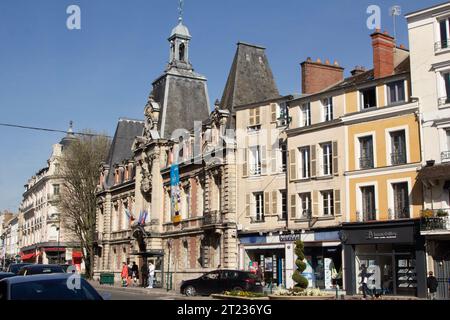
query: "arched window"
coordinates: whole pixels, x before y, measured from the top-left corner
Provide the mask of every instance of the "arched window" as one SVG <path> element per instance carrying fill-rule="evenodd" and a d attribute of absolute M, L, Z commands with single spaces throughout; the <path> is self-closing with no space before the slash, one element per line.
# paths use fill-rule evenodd
<path fill-rule="evenodd" d="M 183 43 L 181 43 L 179 47 L 179 60 L 184 62 L 185 60 L 185 44 Z"/>

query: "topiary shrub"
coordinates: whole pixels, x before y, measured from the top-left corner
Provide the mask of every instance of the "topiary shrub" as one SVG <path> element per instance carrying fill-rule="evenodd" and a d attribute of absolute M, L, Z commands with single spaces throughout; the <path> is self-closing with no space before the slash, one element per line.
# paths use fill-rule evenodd
<path fill-rule="evenodd" d="M 299 240 L 298 239 L 295 243 L 295 254 L 297 255 L 297 259 L 295 262 L 297 269 L 294 273 L 292 277 L 293 280 L 296 284 L 296 288 L 302 289 L 306 289 L 308 286 L 309 282 L 302 274 L 306 267 L 304 251 L 304 245 L 303 241 Z"/>

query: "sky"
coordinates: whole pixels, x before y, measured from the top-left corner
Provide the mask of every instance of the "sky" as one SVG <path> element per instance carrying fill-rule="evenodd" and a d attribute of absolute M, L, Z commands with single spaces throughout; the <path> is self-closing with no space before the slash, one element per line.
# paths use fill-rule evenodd
<path fill-rule="evenodd" d="M 90 129 L 113 136 L 119 118 L 143 119 L 143 112 L 153 81 L 161 75 L 169 59 L 169 46 L 167 39 L 178 18 L 178 0 L 0 0 L 0 122 L 28 126 L 67 130 L 69 121 L 73 120 L 75 131 Z M 264 46 L 281 94 L 301 93 L 300 63 L 307 58 L 337 60 L 346 70 L 346 76 L 356 64 L 372 68 L 371 30 L 367 28 L 367 6 L 378 5 L 381 9 L 381 28 L 393 34 L 393 23 L 388 8 L 400 4 L 403 14 L 445 1 L 413 0 L 318 0 L 312 1 L 290 0 L 185 0 L 184 21 L 191 33 L 190 59 L 196 71 L 207 77 L 211 102 L 221 97 L 236 49 L 236 42 L 241 41 Z M 45 166 L 54 144 L 59 142 L 65 134 L 0 127 L 0 210 L 17 211 L 28 179 Z M 65 24 L 69 16 L 66 11 L 70 5 L 78 5 L 81 10 L 81 30 L 69 30 Z M 397 18 L 397 32 L 398 44 L 408 45 L 406 20 L 403 15 Z"/>

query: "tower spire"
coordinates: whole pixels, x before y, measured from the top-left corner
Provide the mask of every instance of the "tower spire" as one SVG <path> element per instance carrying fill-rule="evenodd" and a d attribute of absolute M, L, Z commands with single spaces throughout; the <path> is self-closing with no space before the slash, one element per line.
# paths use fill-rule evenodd
<path fill-rule="evenodd" d="M 178 11 L 179 15 L 178 19 L 179 23 L 182 23 L 183 19 L 183 12 L 184 4 L 184 0 L 179 0 Z"/>

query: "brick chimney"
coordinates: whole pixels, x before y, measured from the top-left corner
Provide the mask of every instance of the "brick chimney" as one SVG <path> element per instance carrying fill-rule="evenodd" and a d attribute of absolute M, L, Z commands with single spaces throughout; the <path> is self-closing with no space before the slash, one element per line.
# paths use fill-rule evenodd
<path fill-rule="evenodd" d="M 340 67 L 336 60 L 333 65 L 327 59 L 323 64 L 319 58 L 316 62 L 313 62 L 311 58 L 307 58 L 305 62 L 301 63 L 302 75 L 302 94 L 313 94 L 321 91 L 331 86 L 340 82 L 344 79 L 344 68 Z"/>
<path fill-rule="evenodd" d="M 395 39 L 386 32 L 382 33 L 377 28 L 376 32 L 371 35 L 372 40 L 373 54 L 374 75 L 375 79 L 391 76 L 394 72 L 394 57 Z"/>

